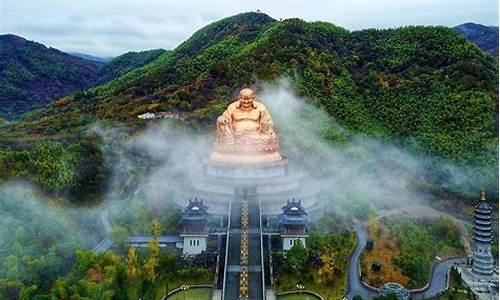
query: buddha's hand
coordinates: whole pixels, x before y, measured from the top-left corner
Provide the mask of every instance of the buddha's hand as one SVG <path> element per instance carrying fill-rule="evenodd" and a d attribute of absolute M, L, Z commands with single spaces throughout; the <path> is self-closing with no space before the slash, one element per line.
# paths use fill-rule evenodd
<path fill-rule="evenodd" d="M 229 124 L 229 122 L 228 118 L 223 115 L 222 115 L 217 118 L 217 124 L 220 125 L 225 125 Z"/>

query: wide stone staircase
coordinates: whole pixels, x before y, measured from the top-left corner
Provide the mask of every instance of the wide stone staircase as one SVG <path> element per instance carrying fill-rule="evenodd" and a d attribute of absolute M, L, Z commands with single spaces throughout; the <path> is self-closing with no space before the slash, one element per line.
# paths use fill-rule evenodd
<path fill-rule="evenodd" d="M 264 290 L 263 286 L 264 280 L 263 272 L 261 222 L 260 205 L 256 198 L 248 195 L 248 192 L 235 196 L 230 205 L 230 214 L 227 243 L 228 243 L 225 265 L 224 283 L 223 288 L 223 299 L 227 300 L 246 299 L 258 300 L 259 299 L 264 299 Z"/>

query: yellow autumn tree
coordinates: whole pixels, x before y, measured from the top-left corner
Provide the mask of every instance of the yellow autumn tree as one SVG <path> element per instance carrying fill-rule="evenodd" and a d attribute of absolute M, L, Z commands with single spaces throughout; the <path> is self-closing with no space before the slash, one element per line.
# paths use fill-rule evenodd
<path fill-rule="evenodd" d="M 153 282 L 155 281 L 157 275 L 156 274 L 157 261 L 154 257 L 150 257 L 146 259 L 146 260 L 143 267 L 148 281 Z"/>
<path fill-rule="evenodd" d="M 134 279 L 138 276 L 139 272 L 139 270 L 137 260 L 137 252 L 136 248 L 132 247 L 128 249 L 127 261 L 127 266 L 126 271 L 129 279 Z"/>
<path fill-rule="evenodd" d="M 158 240 L 160 236 L 161 232 L 161 225 L 158 219 L 156 217 L 152 222 L 152 231 L 154 239 Z"/>
<path fill-rule="evenodd" d="M 329 247 L 324 248 L 324 254 L 320 256 L 323 263 L 323 266 L 318 270 L 317 275 L 317 282 L 321 284 L 325 284 L 331 286 L 335 284 L 335 279 L 341 275 L 342 270 L 338 266 L 336 260 L 336 252 L 334 248 Z"/>
<path fill-rule="evenodd" d="M 148 244 L 150 251 L 150 256 L 146 260 L 144 264 L 144 268 L 147 278 L 150 282 L 154 282 L 157 276 L 156 269 L 159 263 L 160 247 L 159 243 L 159 239 L 161 231 L 161 227 L 160 223 L 158 219 L 154 219 L 152 223 L 152 228 L 153 238 Z"/>
<path fill-rule="evenodd" d="M 379 231 L 379 222 L 375 215 L 369 218 L 369 233 L 371 238 L 375 240 L 377 238 Z"/>

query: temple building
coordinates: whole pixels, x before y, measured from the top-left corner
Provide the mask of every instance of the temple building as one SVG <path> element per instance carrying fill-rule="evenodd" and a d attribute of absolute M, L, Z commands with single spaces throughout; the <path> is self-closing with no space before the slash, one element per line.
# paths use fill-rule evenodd
<path fill-rule="evenodd" d="M 282 238 L 283 242 L 283 251 L 288 250 L 292 248 L 299 240 L 305 248 L 306 244 L 306 239 L 308 236 L 306 228 L 308 221 L 307 214 L 301 204 L 301 201 L 296 201 L 293 198 L 291 202 L 288 200 L 286 205 L 282 207 L 282 213 L 279 218 L 280 234 Z"/>
<path fill-rule="evenodd" d="M 480 200 L 475 207 L 474 234 L 474 239 L 475 248 L 473 256 L 473 268 L 472 270 L 475 274 L 480 275 L 489 276 L 493 274 L 494 261 L 491 253 L 492 233 L 492 211 L 491 207 L 486 200 L 485 192 L 482 192 Z"/>
<path fill-rule="evenodd" d="M 206 250 L 207 246 L 207 239 L 209 231 L 208 226 L 207 214 L 208 207 L 203 204 L 203 200 L 198 200 L 195 198 L 194 202 L 190 199 L 188 204 L 184 210 L 183 215 L 180 221 L 181 228 L 180 237 L 183 238 L 183 255 L 197 255 Z"/>

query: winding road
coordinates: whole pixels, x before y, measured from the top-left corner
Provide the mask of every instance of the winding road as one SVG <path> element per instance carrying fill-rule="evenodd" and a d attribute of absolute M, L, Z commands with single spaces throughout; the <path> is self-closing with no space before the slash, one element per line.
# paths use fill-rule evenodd
<path fill-rule="evenodd" d="M 364 299 L 370 299 L 379 295 L 378 291 L 373 290 L 363 285 L 360 274 L 359 258 L 365 247 L 367 238 L 367 230 L 365 225 L 358 223 L 353 226 L 357 236 L 357 244 L 355 249 L 351 255 L 349 263 L 349 272 L 348 291 L 345 298 L 352 299 L 355 295 L 359 295 Z M 463 257 L 458 257 L 443 260 L 435 264 L 434 269 L 433 267 L 430 281 L 427 287 L 420 291 L 410 291 L 412 298 L 417 299 L 426 299 L 436 296 L 447 289 L 447 278 L 449 270 L 454 264 L 465 263 L 467 258 Z"/>
<path fill-rule="evenodd" d="M 351 255 L 350 258 L 348 270 L 348 291 L 346 297 L 351 300 L 356 295 L 360 295 L 364 299 L 370 299 L 380 294 L 364 286 L 362 283 L 359 265 L 359 258 L 363 251 L 365 247 L 367 238 L 367 232 L 366 227 L 362 224 L 358 223 L 353 226 L 357 236 L 357 244 L 355 249 Z"/>

